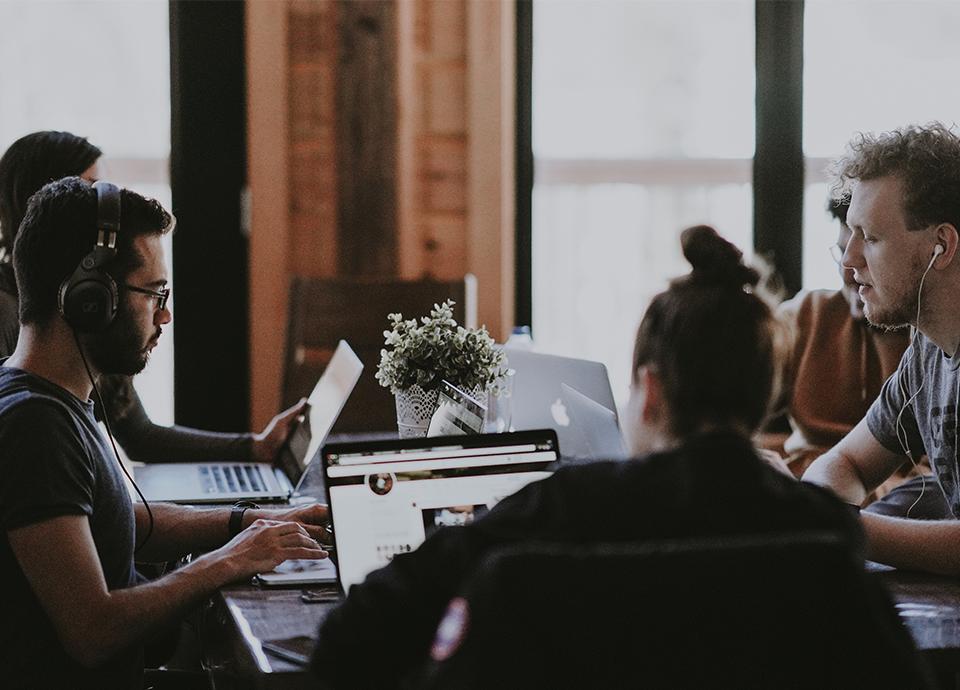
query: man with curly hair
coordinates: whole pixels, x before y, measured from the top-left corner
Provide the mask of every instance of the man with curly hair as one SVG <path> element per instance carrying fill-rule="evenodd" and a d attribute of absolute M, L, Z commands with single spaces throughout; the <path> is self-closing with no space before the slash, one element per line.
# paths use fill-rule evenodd
<path fill-rule="evenodd" d="M 906 455 L 913 463 L 926 453 L 935 473 L 925 491 L 942 491 L 954 519 L 930 521 L 862 514 L 872 559 L 899 567 L 960 575 L 960 470 L 957 463 L 957 406 L 960 395 L 960 313 L 957 309 L 960 276 L 960 136 L 941 124 L 911 126 L 878 135 L 861 135 L 838 163 L 838 192 L 851 195 L 847 220 L 852 233 L 841 259 L 844 267 L 852 270 L 868 321 L 882 328 L 914 327 L 910 346 L 865 417 L 842 441 L 812 464 L 803 479 L 830 487 L 843 499 L 856 506 L 903 463 Z"/>

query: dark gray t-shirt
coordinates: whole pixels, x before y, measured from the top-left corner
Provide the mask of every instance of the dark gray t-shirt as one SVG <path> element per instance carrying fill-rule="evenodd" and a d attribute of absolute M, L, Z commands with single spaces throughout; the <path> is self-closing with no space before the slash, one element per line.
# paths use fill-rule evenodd
<path fill-rule="evenodd" d="M 880 444 L 893 452 L 904 453 L 904 449 L 899 440 L 897 418 L 903 408 L 900 418 L 900 435 L 915 461 L 926 453 L 950 509 L 955 517 L 960 517 L 960 473 L 957 456 L 958 439 L 957 422 L 957 404 L 960 393 L 960 358 L 950 358 L 920 332 L 915 343 L 904 354 L 896 372 L 886 381 L 879 396 L 868 412 L 867 421 L 870 431 Z"/>
<path fill-rule="evenodd" d="M 132 587 L 136 580 L 133 560 L 135 533 L 134 510 L 117 462 L 94 418 L 92 401 L 83 402 L 64 389 L 44 379 L 15 368 L 0 366 L 0 603 L 4 625 L 0 626 L 0 666 L 3 670 L 4 687 L 128 688 L 142 686 L 142 648 L 135 647 L 122 651 L 97 669 L 84 668 L 67 654 L 51 622 L 33 592 L 11 548 L 7 534 L 11 530 L 66 515 L 86 515 L 108 589 Z"/>

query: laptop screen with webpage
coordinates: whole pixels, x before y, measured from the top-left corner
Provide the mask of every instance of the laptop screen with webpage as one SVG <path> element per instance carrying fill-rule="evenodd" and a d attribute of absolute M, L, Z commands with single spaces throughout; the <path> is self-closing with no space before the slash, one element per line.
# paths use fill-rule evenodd
<path fill-rule="evenodd" d="M 557 439 L 553 429 L 512 433 L 337 444 L 324 445 L 322 456 L 341 584 L 344 592 L 363 580 L 369 573 L 389 563 L 395 554 L 412 552 L 433 532 L 446 526 L 465 525 L 480 517 L 502 499 L 532 482 L 546 478 L 554 471 L 559 455 Z"/>

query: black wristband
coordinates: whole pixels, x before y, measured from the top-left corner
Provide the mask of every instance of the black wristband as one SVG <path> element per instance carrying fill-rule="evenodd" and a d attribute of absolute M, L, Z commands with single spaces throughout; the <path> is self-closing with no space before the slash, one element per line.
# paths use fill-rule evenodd
<path fill-rule="evenodd" d="M 259 505 L 251 501 L 242 500 L 235 503 L 232 507 L 228 522 L 228 530 L 231 538 L 235 536 L 243 530 L 242 523 L 244 513 L 249 509 L 259 509 Z"/>

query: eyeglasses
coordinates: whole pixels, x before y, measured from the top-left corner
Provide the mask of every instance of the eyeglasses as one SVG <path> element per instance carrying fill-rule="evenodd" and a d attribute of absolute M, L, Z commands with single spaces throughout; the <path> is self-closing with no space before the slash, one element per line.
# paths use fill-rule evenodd
<path fill-rule="evenodd" d="M 168 287 L 165 287 L 159 290 L 155 290 L 124 284 L 123 287 L 129 291 L 148 295 L 157 299 L 157 310 L 162 311 L 165 309 L 168 300 L 172 290 Z"/>
<path fill-rule="evenodd" d="M 844 248 L 836 244 L 830 244 L 829 249 L 830 253 L 833 259 L 837 264 L 838 266 L 842 266 L 842 259 L 844 252 Z"/>

